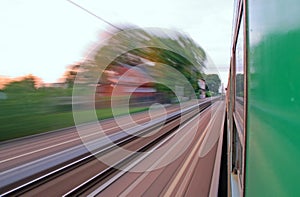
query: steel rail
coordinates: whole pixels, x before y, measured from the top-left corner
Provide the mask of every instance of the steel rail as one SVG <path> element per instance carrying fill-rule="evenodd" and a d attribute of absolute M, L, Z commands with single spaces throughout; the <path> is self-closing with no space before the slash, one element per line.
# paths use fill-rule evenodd
<path fill-rule="evenodd" d="M 167 132 L 153 140 L 136 151 L 137 152 L 143 152 L 148 151 L 144 154 L 140 158 L 138 153 L 133 153 L 121 160 L 117 162 L 113 165 L 99 173 L 94 176 L 88 180 L 79 185 L 63 195 L 63 197 L 74 196 L 86 195 L 84 193 L 94 186 L 108 177 L 112 175 L 114 176 L 108 180 L 94 191 L 87 196 L 93 196 L 98 194 L 105 189 L 119 178 L 125 174 L 125 173 L 151 154 L 159 147 L 174 136 L 178 130 L 178 125 Z M 191 117 L 183 122 L 183 124 L 187 124 L 195 118 L 197 114 L 196 114 Z M 125 170 L 119 171 L 118 169 L 125 166 Z M 205 106 L 201 111 L 206 109 L 210 106 Z"/>
<path fill-rule="evenodd" d="M 157 118 L 159 120 L 150 121 L 154 123 L 147 125 L 147 128 L 139 129 L 132 129 L 137 131 L 129 132 L 133 134 L 126 133 L 127 135 L 120 138 L 116 140 L 111 144 L 106 145 L 99 148 L 100 149 L 92 154 L 79 159 L 63 166 L 50 172 L 23 184 L 4 193 L 0 194 L 0 196 L 13 196 L 20 195 L 33 189 L 64 174 L 95 159 L 94 155 L 103 155 L 108 152 L 113 150 L 120 146 L 124 145 L 132 141 L 141 136 L 150 132 L 160 125 L 163 121 L 166 124 L 170 123 L 184 115 L 185 115 L 194 111 L 198 108 L 199 112 L 210 106 L 212 102 L 216 101 L 218 98 L 213 99 L 209 100 L 176 112 L 169 114 L 166 119 Z M 146 146 L 142 147 L 140 151 L 150 148 L 150 144 L 154 145 L 152 144 L 155 142 L 151 142 Z M 106 169 L 105 172 L 114 171 L 111 169 Z M 171 133 L 169 131 L 168 135 Z M 112 134 L 115 135 L 117 134 Z"/>
<path fill-rule="evenodd" d="M 173 137 L 177 133 L 174 131 L 178 130 L 179 125 L 178 125 L 167 132 L 159 136 L 155 139 L 140 148 L 134 153 L 131 154 L 100 172 L 91 178 L 69 191 L 63 195 L 64 197 L 85 195 L 84 193 L 97 184 L 113 174 L 118 173 L 114 177 L 103 184 L 95 193 L 99 193 L 111 184 L 118 178 L 125 174 L 127 170 L 119 172 L 118 168 L 119 169 L 127 165 L 126 170 L 131 168 L 141 161 L 146 157 L 151 154 L 156 147 L 158 147 L 166 141 Z M 211 104 L 211 102 L 206 102 L 199 106 L 201 112 L 208 108 Z M 142 156 L 143 157 L 137 158 L 139 156 L 136 152 L 144 152 L 150 149 L 152 149 Z M 190 120 L 198 114 L 194 114 L 193 116 L 185 120 L 182 124 L 187 124 L 185 123 L 192 121 Z M 138 159 L 132 163 L 129 163 L 136 159 Z M 156 146 L 153 148 L 154 144 Z M 191 112 L 190 110 L 187 111 Z M 214 100 L 215 101 L 218 99 Z"/>

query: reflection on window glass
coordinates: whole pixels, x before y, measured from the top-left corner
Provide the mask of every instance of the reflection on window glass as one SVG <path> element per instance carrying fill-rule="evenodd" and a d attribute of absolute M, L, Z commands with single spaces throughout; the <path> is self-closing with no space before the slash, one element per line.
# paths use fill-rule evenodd
<path fill-rule="evenodd" d="M 239 30 L 237 42 L 236 47 L 236 55 L 235 59 L 236 67 L 236 101 L 235 110 L 238 116 L 243 120 L 244 118 L 244 112 L 243 108 L 244 102 L 244 34 L 243 36 L 244 31 L 243 22 L 244 18 L 242 16 L 242 18 Z"/>
<path fill-rule="evenodd" d="M 236 125 L 234 125 L 233 140 L 232 157 L 232 169 L 233 173 L 239 175 L 240 180 L 242 180 L 243 170 L 242 162 L 243 160 L 243 148 L 241 142 L 242 138 L 241 140 L 240 138 L 237 131 Z"/>

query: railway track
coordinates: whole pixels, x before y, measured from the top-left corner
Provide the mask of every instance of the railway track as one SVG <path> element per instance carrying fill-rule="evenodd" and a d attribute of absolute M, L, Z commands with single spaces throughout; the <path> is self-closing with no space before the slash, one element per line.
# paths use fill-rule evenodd
<path fill-rule="evenodd" d="M 86 155 L 74 161 L 68 163 L 45 174 L 43 174 L 32 180 L 30 180 L 25 183 L 12 188 L 11 188 L 13 184 L 1 189 L 2 196 L 13 196 L 30 194 L 30 192 L 35 190 L 38 192 L 40 187 L 56 180 L 81 168 L 83 168 L 91 163 L 98 163 L 97 172 L 92 176 L 79 184 L 76 182 L 77 185 L 68 190 L 68 192 L 62 193 L 66 196 L 72 196 L 81 194 L 89 189 L 94 185 L 104 180 L 113 174 L 120 173 L 120 175 L 125 172 L 116 170 L 123 166 L 129 165 L 125 168 L 127 168 L 134 164 L 130 162 L 137 158 L 137 154 L 130 154 L 123 158 L 121 158 L 112 166 L 108 166 L 104 164 L 99 165 L 99 161 L 95 157 L 103 156 L 112 152 L 119 146 L 125 147 L 132 143 L 134 148 L 133 148 L 135 152 L 147 151 L 150 153 L 152 149 L 156 147 L 160 143 L 170 137 L 178 127 L 179 122 L 179 118 L 184 117 L 184 123 L 188 121 L 200 111 L 202 111 L 212 104 L 211 103 L 216 100 L 201 103 L 195 106 L 190 107 L 180 111 L 169 114 L 166 119 L 156 119 L 143 125 L 142 127 L 137 127 L 133 128 L 129 131 L 116 133 L 111 135 L 110 138 L 115 140 L 113 143 L 107 143 L 98 148 L 92 155 Z M 140 138 L 148 134 L 153 130 L 160 126 L 162 121 L 165 121 L 164 127 L 168 130 L 159 132 L 149 138 Z"/>
<path fill-rule="evenodd" d="M 156 160 L 152 160 L 147 158 L 141 160 L 133 169 L 125 170 L 105 181 L 103 185 L 99 184 L 93 187 L 88 191 L 82 194 L 82 196 L 217 196 L 218 192 L 219 169 L 222 139 L 217 136 L 222 136 L 222 123 L 224 123 L 224 102 L 217 102 L 207 110 L 203 111 L 200 116 L 196 116 L 192 119 L 180 129 L 176 130 L 176 135 L 173 137 L 180 136 L 169 147 L 160 153 Z M 178 154 L 185 144 L 189 144 L 187 148 L 182 152 Z M 141 166 L 147 166 L 141 171 L 135 171 Z M 165 160 L 169 161 L 173 160 L 166 165 L 161 165 Z M 174 155 L 180 155 L 174 161 Z M 201 124 L 198 127 L 197 123 Z M 154 151 L 154 154 L 158 151 Z"/>

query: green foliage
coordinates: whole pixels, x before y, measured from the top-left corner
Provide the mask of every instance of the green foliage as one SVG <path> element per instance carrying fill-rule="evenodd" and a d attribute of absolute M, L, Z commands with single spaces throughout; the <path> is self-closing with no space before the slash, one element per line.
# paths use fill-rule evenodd
<path fill-rule="evenodd" d="M 218 75 L 216 74 L 209 74 L 205 76 L 205 81 L 209 91 L 210 91 L 215 94 L 218 94 L 219 93 L 219 89 L 221 85 L 221 81 Z"/>
<path fill-rule="evenodd" d="M 57 98 L 63 97 L 67 97 L 71 98 L 72 93 L 72 89 L 68 89 L 48 87 L 37 88 L 35 87 L 36 81 L 35 77 L 29 76 L 20 81 L 15 81 L 8 84 L 3 88 L 3 92 L 6 96 L 6 98 L 0 100 L 0 141 L 13 138 L 51 130 L 61 128 L 72 125 L 73 119 L 71 113 L 71 108 L 65 113 L 66 110 L 61 110 L 59 106 L 61 106 L 59 102 L 57 102 Z M 69 113 L 71 115 L 63 115 Z M 68 105 L 71 106 L 71 101 Z"/>
<path fill-rule="evenodd" d="M 156 90 L 160 93 L 157 94 L 157 97 L 160 97 L 156 99 L 160 102 L 158 103 L 169 103 L 173 101 L 177 98 L 175 94 L 171 89 L 166 86 L 165 85 L 156 83 L 155 86 Z"/>
<path fill-rule="evenodd" d="M 237 74 L 236 77 L 236 95 L 240 97 L 243 97 L 244 95 L 244 74 Z"/>
<path fill-rule="evenodd" d="M 67 127 L 74 126 L 73 114 L 72 112 L 71 99 L 69 104 L 59 102 L 59 98 L 70 98 L 72 97 L 62 97 L 70 94 L 72 89 L 52 88 L 42 88 L 33 93 L 24 94 L 14 98 L 15 99 L 0 100 L 0 141 L 21 137 Z M 113 117 L 111 109 L 108 108 L 104 109 L 97 109 L 96 112 L 99 120 Z M 130 113 L 133 113 L 146 110 L 146 107 L 134 107 L 130 109 Z M 126 114 L 126 111 L 121 111 L 118 115 Z M 19 99 L 22 97 L 27 99 Z M 92 121 L 87 119 L 86 121 Z"/>
<path fill-rule="evenodd" d="M 29 76 L 25 76 L 22 80 L 18 81 L 15 81 L 8 84 L 3 88 L 3 92 L 8 93 L 14 93 L 18 92 L 19 93 L 23 93 L 34 92 L 36 90 L 35 86 L 36 80 L 34 76 L 30 75 Z"/>
<path fill-rule="evenodd" d="M 166 65 L 174 68 L 184 76 L 192 86 L 195 92 L 198 92 L 199 88 L 196 81 L 204 76 L 203 69 L 205 67 L 206 55 L 203 49 L 198 45 L 189 37 L 183 34 L 176 32 L 172 32 L 172 37 L 162 31 L 154 33 L 150 31 L 142 29 L 136 29 L 123 32 L 122 34 L 109 38 L 105 44 L 96 51 L 94 57 L 78 65 L 70 66 L 64 74 L 65 84 L 67 84 L 67 88 L 61 88 L 47 87 L 37 88 L 37 78 L 31 75 L 27 76 L 22 80 L 8 84 L 2 91 L 6 98 L 0 100 L 0 141 L 4 140 L 33 134 L 74 125 L 72 111 L 72 89 L 76 78 L 80 84 L 95 85 L 100 74 L 106 69 L 106 65 L 113 64 L 124 63 L 131 66 L 136 66 L 144 62 L 144 60 L 160 64 L 155 66 L 156 70 L 152 70 L 149 75 L 159 77 L 164 82 L 169 81 L 165 84 L 171 84 L 172 88 L 182 88 L 183 95 L 181 97 L 190 98 L 193 92 L 190 87 L 183 87 L 182 79 L 177 79 L 174 73 L 167 73 L 164 67 Z M 155 87 L 163 102 L 178 102 L 177 98 L 172 90 L 165 85 L 155 84 Z M 111 108 L 97 110 L 98 118 L 102 119 L 112 117 Z M 146 108 L 137 107 L 130 110 L 131 112 L 145 110 Z M 128 49 L 129 46 L 133 49 L 128 51 L 123 49 Z M 117 53 L 121 56 L 114 57 Z M 101 80 L 105 80 L 104 76 Z"/>
<path fill-rule="evenodd" d="M 96 83 L 91 79 L 94 79 L 107 68 L 105 66 L 110 64 L 115 65 L 119 63 L 123 63 L 131 66 L 135 66 L 145 62 L 142 60 L 147 60 L 150 62 L 160 63 L 174 68 L 185 76 L 194 89 L 194 92 L 198 92 L 199 88 L 197 82 L 198 78 L 203 78 L 203 68 L 206 67 L 205 60 L 206 62 L 206 54 L 202 48 L 198 45 L 188 36 L 178 32 L 170 32 L 170 35 L 162 30 L 155 33 L 148 29 L 129 29 L 132 27 L 124 27 L 123 29 L 128 31 L 116 32 L 112 37 L 107 39 L 105 45 L 101 46 L 95 53 L 94 58 L 90 63 L 85 64 L 85 73 L 81 73 L 81 76 L 86 75 L 81 80 L 86 83 Z M 165 73 L 162 68 L 160 78 L 166 78 L 169 73 Z M 162 93 L 167 93 L 163 88 L 157 88 Z M 187 97 L 191 96 L 191 91 L 189 92 L 185 92 Z M 116 54 L 122 54 L 115 58 Z M 106 80 L 102 78 L 101 80 Z"/>
<path fill-rule="evenodd" d="M 211 97 L 212 96 L 212 92 L 211 91 L 207 91 L 205 92 L 206 96 L 207 97 Z"/>
<path fill-rule="evenodd" d="M 67 85 L 67 87 L 72 88 L 74 84 L 76 77 L 77 74 L 80 68 L 80 65 L 78 64 L 74 65 L 73 65 L 68 68 L 64 75 L 65 82 Z"/>

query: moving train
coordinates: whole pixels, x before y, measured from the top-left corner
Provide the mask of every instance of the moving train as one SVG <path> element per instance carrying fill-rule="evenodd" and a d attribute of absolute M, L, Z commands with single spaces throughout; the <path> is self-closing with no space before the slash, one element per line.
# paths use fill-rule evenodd
<path fill-rule="evenodd" d="M 227 152 L 226 165 L 222 165 L 222 170 L 228 172 L 223 174 L 220 184 L 225 183 L 226 187 L 221 186 L 219 194 L 227 193 L 228 196 L 300 196 L 300 81 L 300 0 L 236 0 L 234 4 L 235 8 L 234 12 L 230 71 L 226 97 L 227 107 L 226 134 L 224 139 L 228 145 L 224 147 Z"/>

